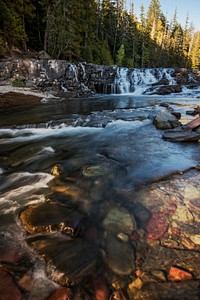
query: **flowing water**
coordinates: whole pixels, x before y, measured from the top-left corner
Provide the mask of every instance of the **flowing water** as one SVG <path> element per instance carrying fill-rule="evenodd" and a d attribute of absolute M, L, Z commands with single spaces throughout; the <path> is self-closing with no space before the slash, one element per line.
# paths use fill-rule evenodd
<path fill-rule="evenodd" d="M 86 216 L 91 220 L 94 227 L 99 228 L 107 211 L 116 206 L 128 208 L 127 192 L 132 193 L 134 203 L 134 192 L 153 182 L 177 172 L 180 172 L 200 164 L 200 143 L 172 143 L 162 139 L 162 132 L 153 125 L 152 120 L 157 111 L 165 108 L 159 104 L 168 103 L 176 111 L 181 112 L 183 122 L 189 121 L 192 117 L 186 115 L 186 111 L 197 106 L 198 102 L 198 92 L 190 92 L 177 96 L 137 96 L 133 94 L 123 95 L 105 95 L 84 99 L 73 99 L 26 108 L 19 108 L 1 113 L 0 126 L 0 226 L 1 249 L 8 244 L 17 249 L 28 254 L 31 258 L 31 268 L 35 288 L 28 294 L 27 299 L 44 299 L 56 286 L 45 274 L 45 263 L 28 247 L 26 241 L 27 235 L 21 226 L 19 215 L 27 206 L 35 204 L 44 203 L 54 195 L 57 201 L 65 204 L 69 202 L 73 209 Z M 121 88 L 125 94 L 129 91 L 129 87 L 123 81 Z M 104 240 L 103 230 L 100 229 L 101 235 L 99 239 Z M 101 249 L 105 243 L 101 241 Z M 64 190 L 63 197 L 59 196 Z"/>

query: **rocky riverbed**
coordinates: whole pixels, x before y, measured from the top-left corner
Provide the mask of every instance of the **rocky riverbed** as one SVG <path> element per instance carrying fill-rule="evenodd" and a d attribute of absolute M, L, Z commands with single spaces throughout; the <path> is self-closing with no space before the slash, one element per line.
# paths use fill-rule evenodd
<path fill-rule="evenodd" d="M 56 300 L 60 299 L 85 300 L 129 300 L 200 299 L 200 244 L 199 221 L 200 178 L 199 139 L 192 142 L 176 143 L 162 139 L 163 129 L 157 129 L 153 122 L 156 116 L 174 114 L 169 126 L 186 124 L 198 117 L 185 112 L 190 111 L 198 111 L 198 91 L 188 96 L 158 98 L 154 96 L 136 97 L 132 95 L 124 96 L 104 96 L 81 99 L 68 99 L 48 98 L 45 93 L 39 94 L 35 91 L 25 88 L 24 92 L 29 94 L 15 94 L 16 90 L 1 92 L 0 146 L 0 263 L 0 299 L 15 300 Z"/>
<path fill-rule="evenodd" d="M 63 203 L 66 196 L 77 197 L 69 187 L 59 189 L 53 184 L 52 189 L 57 191 L 57 196 L 52 202 L 28 206 L 21 214 L 22 225 L 30 234 L 27 238 L 28 244 L 44 257 L 47 263 L 47 275 L 63 287 L 50 285 L 47 291 L 43 286 L 47 280 L 43 278 L 43 285 L 35 276 L 33 262 L 25 250 L 12 242 L 6 244 L 2 239 L 0 259 L 1 263 L 1 278 L 2 284 L 0 288 L 2 299 L 29 299 L 86 299 L 178 299 L 199 299 L 200 261 L 199 208 L 200 190 L 199 185 L 200 175 L 198 167 L 182 172 L 148 186 L 137 192 L 127 192 L 123 194 L 123 201 L 121 205 L 113 203 L 106 211 L 99 211 L 102 221 L 95 222 L 88 216 L 74 210 L 74 205 Z M 36 290 L 41 285 L 41 293 L 37 294 Z M 55 235 L 62 227 L 62 234 Z M 97 178 L 103 174 L 93 174 Z M 62 202 L 55 202 L 56 199 L 62 199 Z M 101 268 L 106 264 L 108 268 Z M 48 293 L 53 295 L 47 296 Z"/>

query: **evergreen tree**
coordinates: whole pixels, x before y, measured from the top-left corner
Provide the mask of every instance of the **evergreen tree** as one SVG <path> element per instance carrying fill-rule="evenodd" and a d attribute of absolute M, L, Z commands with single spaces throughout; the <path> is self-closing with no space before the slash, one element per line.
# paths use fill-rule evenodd
<path fill-rule="evenodd" d="M 193 38 L 191 44 L 190 56 L 191 62 L 191 67 L 194 69 L 199 69 L 200 67 L 200 32 L 196 32 L 195 34 L 194 32 Z"/>
<path fill-rule="evenodd" d="M 71 61 L 80 61 L 93 62 L 99 64 L 116 64 L 131 67 L 157 67 L 161 66 L 168 67 L 172 66 L 191 67 L 195 68 L 199 67 L 199 32 L 195 32 L 193 26 L 189 24 L 189 18 L 187 17 L 184 28 L 177 22 L 177 9 L 170 23 L 162 12 L 159 0 L 151 0 L 146 14 L 143 6 L 141 7 L 140 18 L 138 19 L 134 12 L 134 6 L 132 5 L 130 12 L 126 11 L 126 0 L 4 0 L 0 0 L 0 52 L 1 56 L 7 49 L 14 47 L 25 50 L 29 49 L 38 51 L 43 50 L 50 54 L 52 58 L 65 59 Z"/>
<path fill-rule="evenodd" d="M 122 44 L 119 49 L 117 53 L 117 57 L 116 62 L 118 66 L 123 66 L 123 62 L 125 57 L 125 53 L 124 44 Z"/>
<path fill-rule="evenodd" d="M 3 1 L 0 1 L 0 22 L 2 30 L 1 33 L 2 39 L 6 42 L 9 47 L 15 45 L 21 48 L 22 46 L 26 51 L 26 42 L 28 41 L 28 37 L 26 33 L 25 23 L 25 19 L 32 17 L 33 17 L 34 7 L 31 2 L 32 1 L 26 0 L 7 0 Z"/>

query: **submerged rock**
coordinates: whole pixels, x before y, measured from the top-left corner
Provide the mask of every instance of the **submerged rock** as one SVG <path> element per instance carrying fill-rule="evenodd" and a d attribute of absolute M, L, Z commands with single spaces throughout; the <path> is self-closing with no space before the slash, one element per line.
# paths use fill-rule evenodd
<path fill-rule="evenodd" d="M 108 165 L 102 164 L 104 165 L 96 165 L 88 166 L 83 169 L 83 175 L 87 177 L 102 176 L 108 174 L 110 171 L 110 166 Z"/>
<path fill-rule="evenodd" d="M 83 171 L 82 172 L 85 177 L 95 177 L 108 175 L 109 176 L 123 176 L 126 174 L 126 170 L 124 167 L 117 163 L 113 161 L 109 160 L 109 161 L 96 164 L 90 165 L 83 167 Z"/>
<path fill-rule="evenodd" d="M 151 213 L 147 208 L 142 205 L 138 203 L 130 202 L 124 202 L 124 206 L 134 218 L 136 222 L 138 228 L 142 228 L 145 229 L 148 222 L 151 217 Z"/>
<path fill-rule="evenodd" d="M 148 284 L 145 285 L 141 290 L 137 291 L 137 295 L 134 295 L 134 300 L 164 300 L 168 299 L 179 300 L 186 300 L 190 299 L 195 300 L 199 300 L 199 282 L 195 281 L 191 282 L 191 281 L 187 282 L 178 282 L 180 283 L 172 282 L 160 283 L 152 282 Z"/>
<path fill-rule="evenodd" d="M 148 235 L 148 239 L 151 240 L 157 240 L 162 238 L 167 231 L 169 225 L 169 221 L 167 219 L 165 215 L 164 217 L 162 213 L 154 212 L 153 211 L 152 216 L 147 225 L 146 230 Z"/>
<path fill-rule="evenodd" d="M 0 267 L 0 299 L 9 300 L 23 300 L 24 298 L 22 294 L 14 282 L 13 278 L 12 277 L 4 268 Z"/>
<path fill-rule="evenodd" d="M 52 280 L 62 285 L 73 285 L 79 283 L 82 279 L 87 277 L 90 275 L 95 273 L 97 263 L 98 263 L 101 256 L 100 252 L 95 245 L 93 245 L 82 239 L 65 239 L 61 236 L 56 236 L 48 235 L 46 236 L 38 236 L 27 239 L 28 244 L 36 250 L 39 254 L 43 256 L 47 263 L 47 272 Z"/>
<path fill-rule="evenodd" d="M 62 287 L 58 288 L 47 300 L 68 300 L 72 299 L 72 297 L 73 293 L 72 293 L 71 289 Z"/>
<path fill-rule="evenodd" d="M 111 209 L 110 209 L 104 219 L 102 224 L 104 228 L 105 229 L 110 232 L 117 234 L 122 233 L 129 235 L 136 229 L 136 223 L 134 217 L 125 209 L 121 207 L 115 207 Z"/>
<path fill-rule="evenodd" d="M 93 278 L 93 283 L 95 298 L 95 300 L 108 300 L 109 298 L 109 291 L 108 284 L 103 276 L 100 275 Z"/>
<path fill-rule="evenodd" d="M 128 243 L 117 240 L 116 238 L 111 235 L 108 235 L 106 239 L 106 247 L 105 249 L 106 253 L 106 257 L 105 259 L 108 266 L 114 273 L 121 275 L 127 275 L 134 271 L 135 268 L 134 263 L 135 259 L 134 256 L 134 252 L 132 246 Z"/>
<path fill-rule="evenodd" d="M 25 230 L 30 233 L 37 233 L 57 231 L 61 231 L 64 233 L 72 235 L 76 235 L 81 233 L 84 222 L 84 216 L 78 212 L 68 207 L 61 204 L 48 202 L 47 203 L 43 203 L 39 205 L 34 205 L 30 206 L 23 211 L 20 215 L 20 219 Z"/>
<path fill-rule="evenodd" d="M 172 281 L 176 281 L 191 280 L 193 278 L 192 274 L 179 268 L 171 266 L 168 275 L 168 280 Z"/>

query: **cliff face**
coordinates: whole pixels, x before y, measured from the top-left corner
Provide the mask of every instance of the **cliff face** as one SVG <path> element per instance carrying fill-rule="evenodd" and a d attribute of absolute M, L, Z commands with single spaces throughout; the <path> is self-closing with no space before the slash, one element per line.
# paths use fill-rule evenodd
<path fill-rule="evenodd" d="M 182 91 L 182 85 L 188 85 L 189 87 L 199 85 L 199 78 L 198 74 L 183 68 L 172 68 L 142 69 L 135 69 L 119 68 L 116 66 L 108 66 L 80 63 L 71 63 L 60 60 L 51 60 L 43 59 L 39 60 L 33 59 L 21 59 L 19 60 L 13 60 L 2 62 L 0 64 L 0 81 L 10 81 L 17 79 L 24 81 L 25 85 L 29 87 L 35 86 L 44 90 L 50 90 L 75 93 L 78 96 L 91 95 L 97 93 L 103 94 L 120 93 L 126 93 L 135 92 L 137 95 L 137 89 L 142 94 L 164 94 L 177 93 Z"/>

